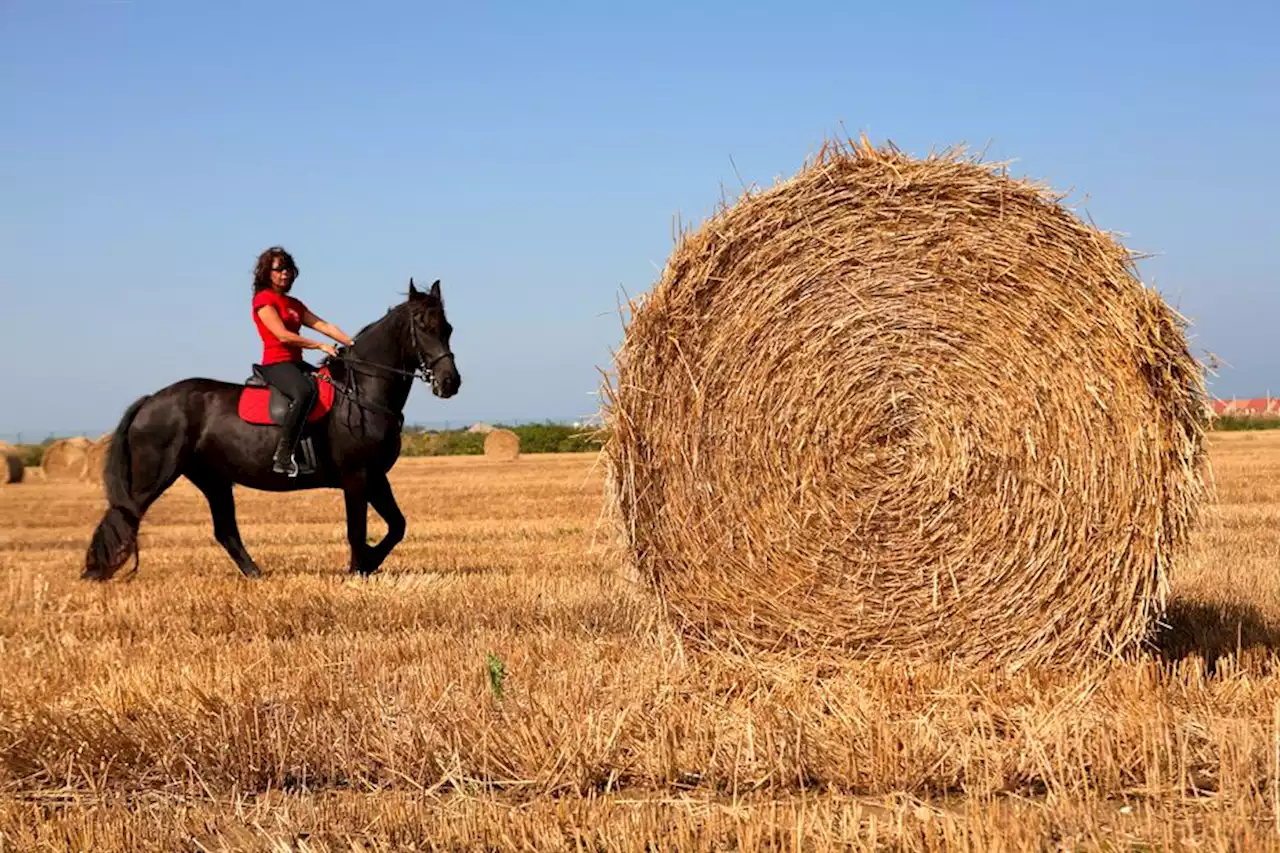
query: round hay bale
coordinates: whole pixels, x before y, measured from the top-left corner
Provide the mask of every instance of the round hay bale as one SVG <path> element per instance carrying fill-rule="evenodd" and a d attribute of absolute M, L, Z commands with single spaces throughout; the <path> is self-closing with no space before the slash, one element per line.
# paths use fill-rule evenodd
<path fill-rule="evenodd" d="M 652 584 L 668 613 L 695 645 L 732 649 L 823 648 L 1001 664 L 1074 663 L 1136 647 L 1165 601 L 1170 566 L 1183 555 L 1204 494 L 1206 422 L 1202 368 L 1189 353 L 1182 320 L 1136 278 L 1130 252 L 1062 207 L 1061 197 L 954 152 L 918 159 L 863 143 L 830 143 L 793 178 L 721 209 L 702 229 L 681 236 L 657 285 L 633 310 L 603 394 L 611 437 L 605 448 L 608 497 L 631 571 Z"/>
<path fill-rule="evenodd" d="M 25 473 L 25 466 L 19 454 L 11 447 L 4 445 L 0 450 L 0 485 L 18 484 L 23 481 Z"/>
<path fill-rule="evenodd" d="M 86 437 L 77 436 L 53 442 L 45 451 L 41 465 L 47 480 L 64 482 L 84 479 L 86 475 L 89 449 L 92 444 Z"/>
<path fill-rule="evenodd" d="M 484 441 L 484 454 L 486 458 L 502 461 L 514 461 L 520 456 L 520 443 L 519 436 L 513 431 L 506 429 L 494 429 L 487 434 Z"/>
<path fill-rule="evenodd" d="M 106 434 L 93 442 L 87 450 L 86 465 L 86 479 L 94 483 L 101 483 L 103 479 L 103 473 L 106 457 L 112 441 L 112 434 Z"/>

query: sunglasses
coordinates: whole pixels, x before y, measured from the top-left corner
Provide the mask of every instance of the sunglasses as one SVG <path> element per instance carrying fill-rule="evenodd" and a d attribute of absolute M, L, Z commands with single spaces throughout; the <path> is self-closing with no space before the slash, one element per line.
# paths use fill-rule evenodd
<path fill-rule="evenodd" d="M 291 267 L 285 266 L 286 267 L 273 266 L 271 269 L 272 272 L 279 272 L 283 273 L 286 272 L 296 274 L 296 270 Z"/>

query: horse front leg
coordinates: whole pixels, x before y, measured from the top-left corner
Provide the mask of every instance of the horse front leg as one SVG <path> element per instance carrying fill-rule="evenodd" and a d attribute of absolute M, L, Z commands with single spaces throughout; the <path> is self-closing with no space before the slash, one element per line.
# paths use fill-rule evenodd
<path fill-rule="evenodd" d="M 349 571 L 367 575 L 374 571 L 369 566 L 369 555 L 370 549 L 367 543 L 367 513 L 368 501 L 367 482 L 362 474 L 344 479 L 343 484 L 348 539 L 351 556 Z"/>
<path fill-rule="evenodd" d="M 406 528 L 406 521 L 398 506 L 386 475 L 381 472 L 370 472 L 367 481 L 367 496 L 370 503 L 387 524 L 387 532 L 383 539 L 368 552 L 366 565 L 369 571 L 376 571 L 397 544 L 404 539 Z"/>

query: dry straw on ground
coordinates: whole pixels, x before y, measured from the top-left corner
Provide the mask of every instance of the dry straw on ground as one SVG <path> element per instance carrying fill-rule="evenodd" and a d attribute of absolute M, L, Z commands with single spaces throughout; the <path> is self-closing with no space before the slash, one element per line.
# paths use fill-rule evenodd
<path fill-rule="evenodd" d="M 85 476 L 90 482 L 101 483 L 103 479 L 103 474 L 106 456 L 113 437 L 113 433 L 106 433 L 93 442 L 87 451 Z"/>
<path fill-rule="evenodd" d="M 519 436 L 511 430 L 503 429 L 494 429 L 486 435 L 484 443 L 484 455 L 488 458 L 503 461 L 510 461 L 519 458 L 520 444 Z"/>
<path fill-rule="evenodd" d="M 608 488 L 626 550 L 690 639 L 722 648 L 820 647 L 1023 665 L 1032 662 L 1077 663 L 1094 654 L 1130 650 L 1149 629 L 1205 496 L 1203 374 L 1185 344 L 1183 321 L 1135 277 L 1130 252 L 1062 207 L 1061 197 L 952 151 L 920 160 L 863 143 L 831 143 L 794 178 L 725 208 L 695 233 L 683 235 L 654 290 L 633 311 L 606 395 Z"/>
<path fill-rule="evenodd" d="M 41 465 L 48 481 L 71 481 L 84 479 L 86 475 L 89 449 L 93 443 L 81 435 L 53 442 L 45 451 Z"/>
<path fill-rule="evenodd" d="M 15 450 L 7 445 L 2 445 L 0 449 L 0 485 L 16 484 L 24 481 L 25 467 L 21 458 Z"/>
<path fill-rule="evenodd" d="M 431 850 L 803 850 L 808 851 L 1279 850 L 1275 711 L 1280 687 L 1280 565 L 1273 557 L 1280 512 L 1280 430 L 1212 437 L 1219 509 L 1196 537 L 1195 560 L 1173 579 L 1171 623 L 1157 655 L 1082 678 L 1073 670 L 1007 675 L 886 660 L 829 665 L 804 654 L 782 664 L 773 656 L 681 655 L 648 597 L 620 582 L 611 560 L 589 546 L 603 486 L 597 454 L 523 454 L 519 465 L 462 456 L 400 459 L 389 475 L 409 530 L 378 577 L 351 578 L 341 501 L 323 489 L 296 492 L 283 513 L 279 493 L 237 489 L 239 527 L 267 577 L 246 584 L 212 536 L 207 498 L 184 477 L 147 512 L 140 572 L 105 590 L 78 580 L 82 548 L 101 514 L 101 489 L 86 483 L 0 490 L 0 850 L 112 853 L 186 850 L 373 851 Z"/>

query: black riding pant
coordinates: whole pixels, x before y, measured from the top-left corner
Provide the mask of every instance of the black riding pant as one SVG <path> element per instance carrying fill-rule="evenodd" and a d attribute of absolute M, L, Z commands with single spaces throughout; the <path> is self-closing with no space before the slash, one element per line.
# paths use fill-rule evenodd
<path fill-rule="evenodd" d="M 295 449 L 307 416 L 314 402 L 316 391 L 315 385 L 309 374 L 315 371 L 310 364 L 303 362 L 281 362 L 262 366 L 261 371 L 264 378 L 272 386 L 280 390 L 290 401 L 290 406 L 284 422 L 281 444 L 281 450 L 291 455 Z"/>

